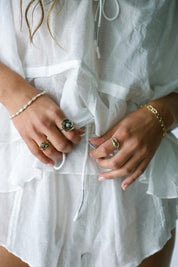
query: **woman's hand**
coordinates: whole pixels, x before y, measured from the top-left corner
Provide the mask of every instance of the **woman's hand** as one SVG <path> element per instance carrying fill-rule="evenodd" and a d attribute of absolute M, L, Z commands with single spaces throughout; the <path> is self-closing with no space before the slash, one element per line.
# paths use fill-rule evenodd
<path fill-rule="evenodd" d="M 124 190 L 140 176 L 144 172 L 155 153 L 161 141 L 163 132 L 160 123 L 154 114 L 145 107 L 144 107 L 129 114 L 123 119 L 113 128 L 103 136 L 99 138 L 92 138 L 89 140 L 93 145 L 100 146 L 92 151 L 91 152 L 91 156 L 95 158 L 97 162 L 102 168 L 111 170 L 104 172 L 99 175 L 99 181 L 103 181 L 107 179 L 113 179 L 122 177 L 127 176 L 122 183 L 122 187 Z M 118 140 L 120 145 L 119 150 L 114 156 L 107 158 L 116 148 L 114 146 L 111 139 L 113 136 Z"/>
<path fill-rule="evenodd" d="M 13 118 L 13 122 L 18 131 L 32 153 L 42 162 L 51 166 L 55 165 L 54 164 L 54 160 L 61 159 L 62 157 L 62 152 L 69 153 L 73 149 L 73 145 L 79 143 L 81 139 L 80 135 L 84 132 L 80 129 L 73 130 L 70 132 L 60 131 L 61 123 L 65 117 L 64 113 L 61 110 L 57 104 L 47 95 L 42 95 L 37 99 L 24 111 L 19 115 Z M 26 104 L 35 96 L 41 92 L 29 84 L 20 76 L 1 63 L 0 64 L 0 101 L 7 109 L 11 115 L 15 113 Z M 39 147 L 42 142 L 49 142 L 49 147 L 42 151 L 41 151 Z"/>
<path fill-rule="evenodd" d="M 72 130 L 71 132 L 60 131 L 61 123 L 65 117 L 66 118 L 64 114 L 56 103 L 47 95 L 43 95 L 35 101 L 23 112 L 17 116 L 13 120 L 14 124 L 18 131 L 30 150 L 40 161 L 51 166 L 55 165 L 54 164 L 54 160 L 62 159 L 62 152 L 69 153 L 73 149 L 73 145 L 79 143 L 81 139 L 80 135 L 84 132 L 79 129 Z M 42 151 L 38 148 L 43 141 L 49 143 L 49 147 Z M 40 93 L 36 89 L 36 94 Z"/>

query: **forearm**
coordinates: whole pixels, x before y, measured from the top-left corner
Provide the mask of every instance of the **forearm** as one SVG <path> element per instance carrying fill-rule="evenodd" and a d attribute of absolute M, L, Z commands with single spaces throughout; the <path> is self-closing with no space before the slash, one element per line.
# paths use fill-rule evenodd
<path fill-rule="evenodd" d="M 32 87 L 28 82 L 15 72 L 10 69 L 4 65 L 5 64 L 0 63 L 0 102 L 8 109 L 10 113 L 12 113 L 16 112 L 18 108 L 20 108 L 26 103 L 35 95 L 36 95 L 38 90 Z"/>
<path fill-rule="evenodd" d="M 151 101 L 147 104 L 153 105 L 152 106 L 157 109 L 163 120 L 165 124 L 167 132 L 177 127 L 178 125 L 178 93 L 172 93 L 162 98 Z M 153 115 L 154 117 L 154 114 Z"/>

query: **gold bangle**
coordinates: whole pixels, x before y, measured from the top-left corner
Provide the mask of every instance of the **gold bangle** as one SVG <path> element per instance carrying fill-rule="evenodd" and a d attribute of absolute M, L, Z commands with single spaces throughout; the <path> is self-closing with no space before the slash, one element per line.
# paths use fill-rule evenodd
<path fill-rule="evenodd" d="M 141 107 L 145 107 L 153 113 L 159 121 L 163 132 L 163 137 L 165 137 L 167 132 L 166 131 L 166 127 L 164 122 L 161 116 L 157 110 L 151 105 L 144 105 Z"/>

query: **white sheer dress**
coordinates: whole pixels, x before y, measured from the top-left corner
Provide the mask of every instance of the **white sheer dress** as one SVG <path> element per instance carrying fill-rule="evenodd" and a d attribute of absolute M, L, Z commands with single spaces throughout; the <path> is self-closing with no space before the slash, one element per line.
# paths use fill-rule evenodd
<path fill-rule="evenodd" d="M 24 20 L 22 30 L 20 30 L 20 0 L 0 0 L 0 61 L 21 75 L 36 88 L 43 90 L 57 101 L 66 116 L 76 123 L 77 127 L 85 127 L 85 136 L 69 155 L 59 170 L 48 167 L 38 161 L 30 152 L 14 126 L 5 107 L 0 105 L 0 244 L 33 267 L 109 267 L 135 267 L 145 258 L 161 249 L 171 236 L 171 230 L 175 227 L 177 215 L 178 181 L 178 140 L 170 133 L 163 139 L 154 157 L 145 172 L 124 192 L 121 188 L 121 178 L 98 183 L 98 174 L 102 171 L 89 155 L 88 138 L 102 135 L 128 113 L 139 108 L 140 105 L 173 92 L 178 92 L 178 0 L 146 0 L 119 0 L 119 11 L 115 1 L 65 0 L 59 13 L 60 2 L 50 16 L 50 27 L 61 49 L 51 37 L 44 22 L 35 35 L 33 44 L 29 42 L 28 30 Z M 94 23 L 96 13 L 96 25 L 101 20 L 99 39 L 100 59 L 97 58 L 94 36 Z M 38 23 L 41 12 L 38 6 L 34 12 L 29 11 L 29 20 L 33 12 L 33 28 Z M 111 22 L 100 9 L 103 2 L 108 17 L 115 17 Z M 52 1 L 43 1 L 46 14 Z M 22 5 L 24 11 L 29 1 L 25 0 Z"/>

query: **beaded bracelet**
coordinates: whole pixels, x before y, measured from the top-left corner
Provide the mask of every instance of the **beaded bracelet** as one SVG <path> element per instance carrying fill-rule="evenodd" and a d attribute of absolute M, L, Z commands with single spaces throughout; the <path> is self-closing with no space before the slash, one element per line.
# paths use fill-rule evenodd
<path fill-rule="evenodd" d="M 24 107 L 19 110 L 19 111 L 14 114 L 10 116 L 9 115 L 9 119 L 12 119 L 20 114 L 28 108 L 36 99 L 45 94 L 45 91 L 44 91 L 40 93 L 35 96 L 25 105 L 24 106 Z"/>
<path fill-rule="evenodd" d="M 144 105 L 141 107 L 145 107 L 153 113 L 159 121 L 160 123 L 160 125 L 162 129 L 163 133 L 163 137 L 165 137 L 167 132 L 166 131 L 165 123 L 164 122 L 161 116 L 157 110 L 151 105 Z"/>

